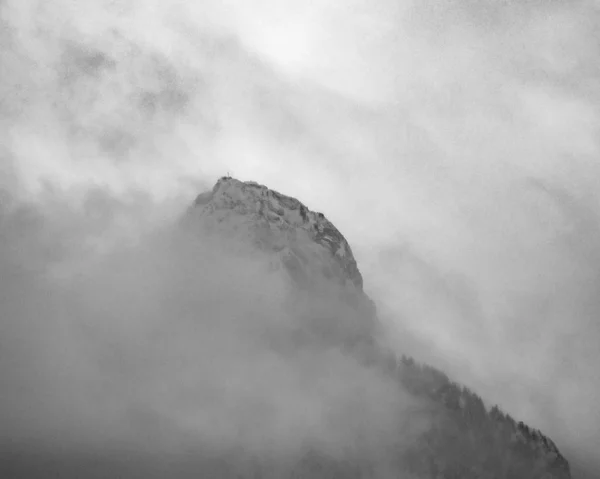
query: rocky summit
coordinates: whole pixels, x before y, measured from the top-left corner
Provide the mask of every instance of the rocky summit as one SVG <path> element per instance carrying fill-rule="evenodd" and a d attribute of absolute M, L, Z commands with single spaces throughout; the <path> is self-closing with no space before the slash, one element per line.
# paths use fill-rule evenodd
<path fill-rule="evenodd" d="M 338 287 L 336 293 L 329 290 L 330 294 L 337 294 L 371 317 L 375 315 L 375 303 L 363 292 L 363 280 L 350 246 L 342 234 L 322 213 L 312 211 L 300 201 L 252 181 L 243 182 L 231 177 L 221 177 L 211 190 L 198 195 L 186 219 L 188 224 L 201 225 L 205 232 L 218 235 L 227 240 L 232 247 L 251 247 L 268 255 L 272 268 L 285 270 L 297 288 L 314 290 L 334 285 Z"/>
<path fill-rule="evenodd" d="M 311 450 L 292 467 L 291 477 L 332 478 L 400 477 L 416 479 L 571 479 L 569 465 L 552 440 L 537 430 L 515 420 L 496 406 L 489 407 L 472 391 L 450 380 L 444 373 L 382 346 L 375 340 L 369 343 L 368 352 L 359 348 L 341 332 L 348 325 L 343 325 L 332 334 L 344 340 L 327 342 L 328 347 L 344 346 L 344 350 L 375 373 L 390 378 L 398 385 L 399 394 L 408 394 L 419 406 L 420 415 L 426 410 L 428 427 L 406 445 L 399 447 L 384 459 L 356 455 L 342 459 L 328 456 L 323 451 Z M 199 195 L 185 216 L 185 225 L 201 228 L 204 232 L 219 238 L 234 251 L 241 249 L 262 253 L 273 268 L 286 273 L 294 289 L 308 294 L 333 295 L 340 297 L 355 310 L 366 325 L 377 321 L 375 307 L 363 290 L 363 280 L 350 246 L 338 229 L 321 213 L 312 211 L 298 200 L 251 181 L 244 182 L 230 177 L 221 177 L 211 190 Z M 385 467 L 378 468 L 373 461 L 386 462 Z M 405 437 L 404 430 L 398 430 L 398 437 Z M 365 330 L 372 334 L 376 330 L 370 326 Z"/>

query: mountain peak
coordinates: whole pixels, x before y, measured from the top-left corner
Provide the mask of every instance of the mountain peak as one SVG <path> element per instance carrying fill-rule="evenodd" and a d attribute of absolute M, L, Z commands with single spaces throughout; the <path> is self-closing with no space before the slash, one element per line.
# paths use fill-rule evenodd
<path fill-rule="evenodd" d="M 307 265 L 309 257 L 319 260 L 321 272 L 329 279 L 334 279 L 342 285 L 349 285 L 363 293 L 363 279 L 349 244 L 339 230 L 320 212 L 312 211 L 297 199 L 286 195 L 253 181 L 242 181 L 226 176 L 220 178 L 211 190 L 198 195 L 194 203 L 198 215 L 214 223 L 227 224 L 236 231 L 243 231 L 251 236 L 257 246 L 283 253 L 288 266 L 295 270 L 300 275 L 299 264 Z"/>

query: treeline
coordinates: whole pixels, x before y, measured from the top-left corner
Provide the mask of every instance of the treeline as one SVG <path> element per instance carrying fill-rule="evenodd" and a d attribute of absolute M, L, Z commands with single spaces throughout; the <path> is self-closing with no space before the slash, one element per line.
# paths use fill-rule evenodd
<path fill-rule="evenodd" d="M 422 407 L 418 414 L 426 414 L 431 427 L 408 448 L 398 449 L 398 457 L 393 461 L 396 473 L 409 473 L 414 477 L 426 479 L 570 479 L 569 465 L 553 441 L 538 430 L 530 427 L 507 414 L 497 404 L 488 409 L 479 396 L 468 388 L 450 380 L 448 376 L 439 370 L 426 364 L 422 364 L 405 355 L 399 356 L 392 351 L 381 348 L 365 330 L 354 336 L 342 335 L 347 332 L 344 324 L 336 326 L 326 343 L 330 348 L 340 346 L 348 353 L 365 365 L 395 379 L 402 390 L 409 392 Z M 399 431 L 400 438 L 404 431 Z M 319 334 L 322 339 L 326 336 Z"/>
<path fill-rule="evenodd" d="M 419 363 L 409 356 L 396 357 L 392 352 L 373 351 L 367 361 L 373 366 L 383 368 L 386 373 L 395 376 L 403 387 L 413 395 L 431 404 L 432 427 L 405 453 L 402 461 L 408 471 L 419 477 L 441 479 L 531 479 L 570 478 L 569 464 L 558 450 L 554 442 L 539 431 L 515 420 L 496 405 L 487 409 L 482 399 L 471 390 L 450 380 L 446 374 L 428 365 Z"/>

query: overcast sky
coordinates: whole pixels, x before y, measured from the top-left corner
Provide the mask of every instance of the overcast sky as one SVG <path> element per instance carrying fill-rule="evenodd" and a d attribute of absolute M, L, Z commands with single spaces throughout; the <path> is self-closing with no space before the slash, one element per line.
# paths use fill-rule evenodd
<path fill-rule="evenodd" d="M 600 5 L 595 1 L 476 0 L 322 0 L 311 2 L 284 0 L 127 0 L 121 1 L 5 0 L 0 2 L 0 191 L 5 211 L 27 204 L 26 220 L 5 221 L 4 244 L 34 242 L 40 258 L 3 252 L 3 256 L 44 265 L 56 282 L 90 265 L 97 256 L 180 212 L 194 196 L 228 172 L 242 180 L 254 180 L 299 199 L 312 209 L 324 212 L 350 241 L 365 279 L 365 288 L 378 304 L 382 319 L 395 327 L 397 345 L 453 375 L 485 398 L 551 436 L 575 466 L 592 462 L 600 447 L 600 251 Z M 40 243 L 66 237 L 68 246 L 41 248 Z M 3 284 L 18 285 L 3 273 Z"/>

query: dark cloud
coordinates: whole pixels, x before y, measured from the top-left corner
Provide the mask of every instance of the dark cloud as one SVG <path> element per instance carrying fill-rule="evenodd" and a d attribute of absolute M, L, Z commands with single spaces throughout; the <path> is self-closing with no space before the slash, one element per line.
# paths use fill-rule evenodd
<path fill-rule="evenodd" d="M 151 135 L 166 134 L 183 118 L 198 88 L 202 86 L 202 78 L 185 77 L 186 72 L 164 55 L 142 50 L 120 35 L 112 33 L 108 40 L 92 46 L 66 41 L 57 70 L 59 77 L 57 115 L 64 122 L 73 143 L 88 142 L 96 145 L 102 155 L 117 160 L 125 160 L 146 143 Z"/>
<path fill-rule="evenodd" d="M 65 83 L 73 81 L 75 77 L 82 75 L 88 75 L 94 77 L 100 76 L 104 70 L 114 71 L 116 68 L 116 61 L 110 57 L 108 53 L 96 48 L 76 43 L 72 40 L 66 40 L 64 49 L 61 55 L 61 65 L 59 68 L 59 73 Z"/>

